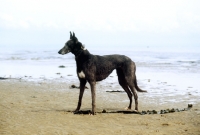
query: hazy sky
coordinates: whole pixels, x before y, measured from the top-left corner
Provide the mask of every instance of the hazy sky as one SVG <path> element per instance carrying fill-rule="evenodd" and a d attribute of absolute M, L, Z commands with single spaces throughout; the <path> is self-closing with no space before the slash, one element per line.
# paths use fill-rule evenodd
<path fill-rule="evenodd" d="M 200 46 L 200 0 L 0 0 L 0 47 L 5 46 L 40 46 L 46 47 L 51 46 L 58 46 L 59 49 L 69 38 L 69 31 L 74 31 L 76 34 L 79 40 L 87 46 L 113 45 L 124 46 L 136 46 L 140 45 L 147 46 L 173 46 L 175 45 Z"/>

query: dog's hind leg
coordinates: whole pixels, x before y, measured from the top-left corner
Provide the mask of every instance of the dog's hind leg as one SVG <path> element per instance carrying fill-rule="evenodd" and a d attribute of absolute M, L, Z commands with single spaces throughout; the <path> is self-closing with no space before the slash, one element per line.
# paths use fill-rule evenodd
<path fill-rule="evenodd" d="M 131 110 L 132 104 L 132 94 L 129 88 L 128 87 L 127 83 L 124 76 L 123 71 L 120 69 L 116 69 L 117 71 L 118 79 L 119 83 L 123 89 L 124 89 L 128 96 L 130 101 L 129 105 L 126 109 L 125 107 L 126 110 Z"/>
<path fill-rule="evenodd" d="M 135 110 L 138 111 L 138 96 L 136 91 L 135 86 L 132 80 L 135 79 L 135 76 L 127 75 L 126 77 L 125 75 L 125 80 L 126 80 L 128 85 L 132 92 L 135 100 Z"/>
<path fill-rule="evenodd" d="M 128 107 L 124 108 L 127 110 L 131 110 L 132 104 L 132 94 L 127 85 L 120 84 L 127 94 L 129 98 L 130 102 Z"/>
<path fill-rule="evenodd" d="M 78 104 L 76 110 L 75 109 L 74 113 L 78 113 L 81 107 L 83 94 L 85 89 L 85 86 L 87 81 L 84 79 L 80 79 L 80 90 Z"/>
<path fill-rule="evenodd" d="M 133 84 L 129 85 L 129 87 L 131 90 L 133 94 L 135 101 L 135 110 L 138 111 L 138 98 L 137 93 L 135 89 Z"/>
<path fill-rule="evenodd" d="M 135 65 L 132 61 L 132 63 L 128 63 L 125 67 L 127 68 L 123 68 L 123 72 L 125 77 L 125 79 L 129 88 L 130 90 L 131 88 L 131 91 L 134 97 L 135 101 L 135 110 L 138 111 L 138 98 L 137 93 L 135 89 L 134 80 L 136 79 L 135 72 Z"/>

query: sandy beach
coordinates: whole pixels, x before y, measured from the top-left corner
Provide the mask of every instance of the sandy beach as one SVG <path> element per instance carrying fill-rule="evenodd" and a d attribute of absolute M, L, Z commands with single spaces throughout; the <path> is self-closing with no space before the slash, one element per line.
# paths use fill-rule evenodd
<path fill-rule="evenodd" d="M 200 0 L 189 1 L 177 0 L 141 0 L 116 1 L 96 0 L 77 0 L 73 1 L 65 0 L 1 0 L 0 7 L 0 135 L 200 135 L 200 17 Z M 105 79 L 96 83 L 95 103 L 96 107 L 96 114 L 91 116 L 92 103 L 91 90 L 88 83 L 83 95 L 81 108 L 77 115 L 73 113 L 77 107 L 79 96 L 79 80 L 84 79 L 90 82 Z M 147 92 L 137 92 L 138 100 L 138 107 L 135 112 L 135 94 L 132 85 L 138 90 L 135 79 L 139 88 Z M 130 93 L 134 94 L 132 98 L 132 110 L 127 110 L 130 106 Z M 119 81 L 124 87 L 119 86 Z M 129 93 L 129 98 L 127 94 L 124 89 Z M 131 91 L 127 90 L 129 86 Z"/>
<path fill-rule="evenodd" d="M 197 96 L 190 95 L 190 99 L 196 99 L 191 109 L 187 111 L 163 114 L 149 114 L 145 115 L 135 114 L 111 113 L 100 113 L 103 109 L 110 110 L 123 110 L 128 104 L 128 96 L 124 93 L 109 93 L 101 90 L 97 90 L 97 115 L 93 116 L 86 114 L 75 115 L 71 113 L 76 107 L 78 98 L 79 90 L 70 88 L 73 82 L 67 81 L 69 82 L 48 81 L 39 81 L 35 82 L 23 80 L 8 79 L 4 80 L 0 80 L 0 134 L 4 135 L 72 135 L 83 134 L 87 135 L 97 134 L 101 135 L 120 134 L 130 135 L 134 134 L 141 135 L 155 134 L 162 135 L 172 134 L 183 135 L 200 135 L 200 102 Z M 152 110 L 154 109 L 158 111 L 162 109 L 173 108 L 186 108 L 189 102 L 188 96 L 178 97 L 184 101 L 182 102 L 167 103 L 159 104 L 156 102 L 158 97 L 147 98 L 143 93 L 138 93 L 139 97 L 139 110 Z M 91 100 L 90 89 L 86 89 L 83 99 L 83 104 L 81 110 L 91 110 Z M 97 89 L 103 89 L 108 86 L 102 87 L 99 83 Z M 78 81 L 74 83 L 78 86 Z M 165 98 L 171 98 L 173 97 L 167 96 Z"/>

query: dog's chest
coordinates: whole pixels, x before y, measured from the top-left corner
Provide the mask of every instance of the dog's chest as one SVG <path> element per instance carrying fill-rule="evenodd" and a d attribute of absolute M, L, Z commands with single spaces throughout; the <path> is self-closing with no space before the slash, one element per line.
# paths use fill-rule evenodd
<path fill-rule="evenodd" d="M 85 78 L 85 73 L 82 71 L 78 73 L 79 78 Z"/>
<path fill-rule="evenodd" d="M 92 69 L 96 66 L 94 66 L 94 62 L 92 58 L 87 58 L 87 57 L 83 55 L 82 57 L 78 59 L 77 57 L 76 61 L 77 69 L 77 74 L 79 78 L 87 78 L 86 75 L 87 77 L 89 73 L 95 70 Z"/>

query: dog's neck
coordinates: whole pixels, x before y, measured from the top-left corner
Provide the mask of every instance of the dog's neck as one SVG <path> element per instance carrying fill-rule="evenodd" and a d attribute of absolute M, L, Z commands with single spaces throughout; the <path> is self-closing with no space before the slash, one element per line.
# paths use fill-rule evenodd
<path fill-rule="evenodd" d="M 86 49 L 81 49 L 75 52 L 71 52 L 76 56 L 74 57 L 79 57 L 79 56 L 84 54 L 85 56 L 87 53 L 90 54 L 88 50 Z"/>
<path fill-rule="evenodd" d="M 77 68 L 77 72 L 81 72 L 82 68 L 82 67 L 86 61 L 87 63 L 88 61 L 91 57 L 91 55 L 88 50 L 81 50 L 83 51 L 79 51 L 78 55 L 75 55 L 75 57 Z"/>
<path fill-rule="evenodd" d="M 82 50 L 84 49 L 82 49 L 80 50 L 75 53 L 74 53 L 76 61 L 80 61 L 81 59 L 81 61 L 89 58 L 90 54 L 91 55 L 89 51 L 86 49 Z"/>

